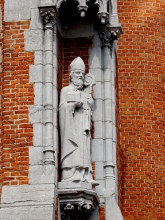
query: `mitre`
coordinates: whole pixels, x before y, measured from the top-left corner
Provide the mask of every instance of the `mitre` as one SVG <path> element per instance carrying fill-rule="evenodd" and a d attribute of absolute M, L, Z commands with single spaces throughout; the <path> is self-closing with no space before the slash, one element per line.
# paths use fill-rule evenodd
<path fill-rule="evenodd" d="M 71 63 L 70 66 L 70 70 L 72 71 L 76 70 L 80 70 L 84 72 L 85 72 L 85 65 L 83 61 L 80 57 L 75 58 Z"/>

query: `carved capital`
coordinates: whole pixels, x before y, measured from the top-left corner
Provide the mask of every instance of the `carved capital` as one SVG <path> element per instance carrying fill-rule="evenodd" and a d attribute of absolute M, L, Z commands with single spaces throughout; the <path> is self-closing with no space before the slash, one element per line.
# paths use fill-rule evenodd
<path fill-rule="evenodd" d="M 53 29 L 53 27 L 56 23 L 57 17 L 57 12 L 55 7 L 39 7 L 40 15 L 42 20 L 43 20 L 45 30 L 46 29 L 51 28 Z"/>
<path fill-rule="evenodd" d="M 107 47 L 111 48 L 114 41 L 115 40 L 117 40 L 120 36 L 122 33 L 122 29 L 120 25 L 115 27 L 115 26 L 113 27 L 107 24 L 106 26 L 103 26 L 99 29 L 98 34 L 99 32 L 99 36 L 102 42 L 102 47 Z"/>
<path fill-rule="evenodd" d="M 102 44 L 102 47 L 107 47 L 111 48 L 113 42 L 110 32 L 103 30 L 99 30 L 99 36 L 101 40 Z"/>

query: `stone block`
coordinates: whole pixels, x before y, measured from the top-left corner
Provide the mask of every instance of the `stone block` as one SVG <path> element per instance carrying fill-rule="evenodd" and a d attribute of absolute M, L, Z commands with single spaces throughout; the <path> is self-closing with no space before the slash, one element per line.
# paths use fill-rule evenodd
<path fill-rule="evenodd" d="M 104 162 L 102 161 L 98 161 L 100 162 L 95 162 L 95 179 L 98 180 L 103 180 L 104 178 Z M 103 152 L 103 149 L 102 150 Z"/>
<path fill-rule="evenodd" d="M 103 109 L 102 104 L 103 106 L 103 101 L 101 100 L 95 100 L 94 103 L 95 108 L 94 106 L 93 116 L 92 117 L 93 121 L 103 121 Z"/>
<path fill-rule="evenodd" d="M 42 65 L 31 65 L 30 68 L 30 83 L 40 83 L 38 82 L 42 83 L 43 79 L 42 69 Z"/>
<path fill-rule="evenodd" d="M 33 143 L 34 147 L 42 146 L 43 144 L 43 124 L 41 123 L 37 123 L 33 124 L 33 134 L 34 132 Z"/>
<path fill-rule="evenodd" d="M 53 69 L 52 64 L 46 64 L 44 67 L 44 82 L 47 83 L 52 83 L 53 81 L 53 70 L 52 72 Z"/>
<path fill-rule="evenodd" d="M 54 200 L 54 192 L 55 188 L 54 184 L 42 184 L 37 186 L 35 185 L 27 185 L 7 186 L 3 186 L 2 190 L 1 207 L 12 207 L 17 206 L 17 207 L 21 206 L 42 205 L 53 204 Z"/>
<path fill-rule="evenodd" d="M 107 219 L 122 220 L 124 220 L 124 218 L 123 218 L 119 207 L 116 201 L 114 196 L 110 196 L 112 197 L 106 198 L 105 206 L 106 214 Z M 109 208 L 110 207 L 112 208 Z"/>
<path fill-rule="evenodd" d="M 112 122 L 108 121 L 106 121 L 105 124 L 105 139 L 112 139 Z"/>
<path fill-rule="evenodd" d="M 39 205 L 31 206 L 13 207 L 5 208 L 1 208 L 0 211 L 1 220 L 54 220 L 54 206 L 51 204 L 52 205 L 38 206 Z"/>
<path fill-rule="evenodd" d="M 5 0 L 4 9 L 4 20 L 7 21 L 12 21 L 29 20 L 30 18 L 30 14 L 31 2 L 26 0 Z"/>
<path fill-rule="evenodd" d="M 111 74 L 111 69 L 105 69 L 104 72 L 104 82 L 111 82 L 112 77 Z"/>
<path fill-rule="evenodd" d="M 34 86 L 34 95 L 35 93 L 34 100 L 34 105 L 37 106 L 42 106 L 43 104 L 43 95 L 42 97 L 43 91 L 43 84 L 41 83 L 35 83 Z"/>
<path fill-rule="evenodd" d="M 100 185 L 96 186 L 96 192 L 99 197 L 100 199 L 100 197 L 104 197 L 105 195 L 105 181 L 103 180 L 98 180 L 96 181 L 100 183 L 98 184 Z"/>
<path fill-rule="evenodd" d="M 89 64 L 90 69 L 93 68 L 97 69 L 95 68 L 101 69 L 102 64 L 101 66 L 101 59 L 102 61 L 101 56 L 101 48 L 97 47 L 93 47 L 90 51 Z"/>
<path fill-rule="evenodd" d="M 42 22 L 40 14 L 38 8 L 33 8 L 35 9 L 31 9 L 31 18 L 30 29 L 43 29 L 43 22 Z"/>
<path fill-rule="evenodd" d="M 92 139 L 92 161 L 102 161 L 100 162 L 104 161 L 104 157 L 103 152 L 104 152 L 103 139 Z"/>
<path fill-rule="evenodd" d="M 93 88 L 93 95 L 94 99 L 103 99 L 103 94 L 102 83 L 100 82 L 96 82 L 96 84 Z"/>
<path fill-rule="evenodd" d="M 43 163 L 43 147 L 29 147 L 29 161 L 30 165 L 42 165 Z"/>
<path fill-rule="evenodd" d="M 4 20 L 7 21 L 15 21 L 26 20 L 30 20 L 30 9 L 33 8 L 37 8 L 40 0 L 13 0 L 5 0 L 4 9 Z"/>
<path fill-rule="evenodd" d="M 32 123 L 42 123 L 43 119 L 42 120 L 43 108 L 42 106 L 30 106 L 29 109 L 30 114 L 29 115 L 29 121 Z"/>
<path fill-rule="evenodd" d="M 104 98 L 107 99 L 112 99 L 112 91 L 111 82 L 104 82 Z"/>
<path fill-rule="evenodd" d="M 99 121 L 95 121 L 94 124 L 94 138 L 97 139 L 102 139 L 103 137 L 103 122 Z"/>
<path fill-rule="evenodd" d="M 112 101 L 110 99 L 106 99 L 104 102 L 105 106 L 104 113 L 105 121 L 112 121 L 112 116 L 113 118 L 112 113 Z M 115 121 L 115 118 L 114 119 Z"/>
<path fill-rule="evenodd" d="M 102 74 L 102 69 L 98 68 L 99 69 L 95 68 L 90 68 L 89 70 L 89 74 L 90 73 L 95 76 L 95 78 L 96 82 L 102 82 L 103 72 Z M 96 83 L 96 84 L 97 84 L 98 83 Z"/>
<path fill-rule="evenodd" d="M 33 185 L 34 184 L 51 184 L 55 183 L 55 166 L 53 165 L 36 165 L 32 166 L 32 164 L 29 168 L 29 183 Z"/>
<path fill-rule="evenodd" d="M 28 51 L 38 51 L 42 50 L 43 44 L 43 30 L 29 30 L 25 31 L 25 49 Z"/>
<path fill-rule="evenodd" d="M 40 65 L 38 64 L 42 65 L 43 63 L 43 55 L 42 51 L 35 51 L 35 55 L 34 64 L 36 65 Z"/>

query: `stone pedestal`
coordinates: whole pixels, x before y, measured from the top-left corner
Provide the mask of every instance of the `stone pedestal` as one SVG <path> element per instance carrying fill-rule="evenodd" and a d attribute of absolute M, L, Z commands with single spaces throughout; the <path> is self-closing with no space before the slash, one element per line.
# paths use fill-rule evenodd
<path fill-rule="evenodd" d="M 91 215 L 94 210 L 99 203 L 99 199 L 95 191 L 93 189 L 92 191 L 92 186 L 90 183 L 86 183 L 80 182 L 81 183 L 65 182 L 60 182 L 59 185 L 58 190 L 58 194 L 61 212 L 61 215 L 62 219 L 68 220 L 70 219 L 74 220 L 79 219 L 83 219 L 87 218 L 87 216 Z"/>

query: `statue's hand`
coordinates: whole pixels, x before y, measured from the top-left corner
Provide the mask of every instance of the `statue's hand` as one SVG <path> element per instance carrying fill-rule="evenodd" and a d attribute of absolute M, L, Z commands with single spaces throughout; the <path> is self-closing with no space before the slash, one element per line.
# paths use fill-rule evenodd
<path fill-rule="evenodd" d="M 75 107 L 79 107 L 78 108 L 82 107 L 83 103 L 84 102 L 79 101 L 81 102 L 76 102 L 74 103 Z"/>

